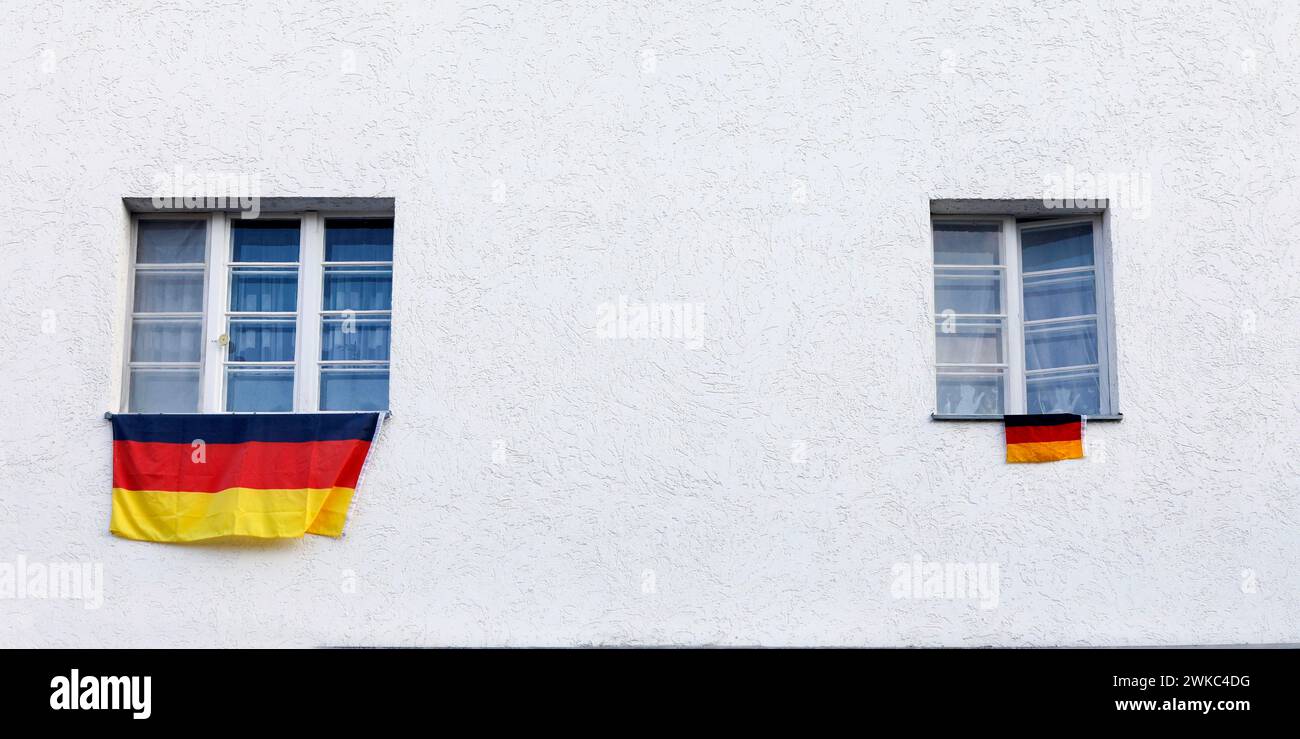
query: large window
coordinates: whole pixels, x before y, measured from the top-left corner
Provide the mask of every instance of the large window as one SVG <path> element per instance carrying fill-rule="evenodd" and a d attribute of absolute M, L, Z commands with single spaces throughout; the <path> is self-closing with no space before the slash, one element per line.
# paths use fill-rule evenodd
<path fill-rule="evenodd" d="M 130 320 L 124 407 L 131 412 L 301 412 L 323 410 L 382 410 L 388 408 L 393 236 L 393 218 L 325 216 L 315 213 L 244 220 L 221 212 L 196 215 L 141 215 L 135 221 Z"/>
<path fill-rule="evenodd" d="M 1093 416 L 1114 414 L 1111 351 L 1100 218 L 1044 219 L 933 217 L 938 416 L 1000 416 L 1004 414 L 1065 412 Z"/>

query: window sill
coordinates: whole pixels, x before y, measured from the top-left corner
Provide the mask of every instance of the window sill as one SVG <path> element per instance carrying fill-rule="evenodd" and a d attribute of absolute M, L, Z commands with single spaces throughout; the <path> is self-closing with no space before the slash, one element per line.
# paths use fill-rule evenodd
<path fill-rule="evenodd" d="M 931 420 L 948 422 L 953 421 L 979 421 L 1002 422 L 1004 417 L 1000 415 L 964 415 L 931 413 Z M 1120 414 L 1108 415 L 1086 416 L 1085 420 L 1090 423 L 1095 422 L 1117 422 L 1122 421 L 1124 416 Z"/>
<path fill-rule="evenodd" d="M 381 411 L 303 411 L 267 412 L 246 412 L 242 413 L 226 412 L 163 413 L 149 413 L 123 412 L 119 413 L 108 411 L 102 417 L 106 420 L 111 420 L 118 415 L 202 415 L 207 416 L 230 415 L 280 415 L 284 416 L 295 415 L 331 414 L 378 412 L 382 414 L 385 420 L 392 417 L 392 410 L 385 410 Z"/>

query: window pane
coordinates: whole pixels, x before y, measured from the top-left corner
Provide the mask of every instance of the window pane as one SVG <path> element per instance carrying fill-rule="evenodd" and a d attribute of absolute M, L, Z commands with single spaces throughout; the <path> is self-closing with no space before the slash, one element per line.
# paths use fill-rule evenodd
<path fill-rule="evenodd" d="M 1029 376 L 1027 380 L 1027 412 L 1032 414 L 1041 413 L 1071 413 L 1085 415 L 1099 415 L 1100 401 L 1098 371 L 1094 370 L 1056 372 Z"/>
<path fill-rule="evenodd" d="M 350 367 L 345 365 L 323 368 L 321 372 L 320 389 L 322 410 L 386 410 L 388 406 L 389 371 L 387 367 Z"/>
<path fill-rule="evenodd" d="M 391 322 L 390 318 L 351 317 L 324 317 L 322 329 L 322 360 L 388 360 L 391 330 Z"/>
<path fill-rule="evenodd" d="M 193 413 L 198 411 L 199 387 L 199 370 L 195 368 L 173 369 L 154 369 L 134 368 L 130 374 L 130 412 L 153 413 Z"/>
<path fill-rule="evenodd" d="M 232 262 L 297 262 L 299 254 L 299 222 L 295 221 L 256 221 L 245 223 L 237 221 L 232 224 L 233 243 Z"/>
<path fill-rule="evenodd" d="M 349 261 L 391 261 L 393 250 L 393 223 L 391 219 L 328 219 L 326 225 L 325 262 Z"/>
<path fill-rule="evenodd" d="M 203 272 L 200 268 L 189 270 L 138 270 L 135 277 L 134 300 L 134 311 L 139 313 L 158 312 L 201 312 L 203 308 Z"/>
<path fill-rule="evenodd" d="M 938 318 L 936 326 L 936 337 L 937 359 L 938 363 L 979 364 L 1002 364 L 1003 328 L 1001 319 L 991 321 L 967 320 L 952 318 Z"/>
<path fill-rule="evenodd" d="M 297 310 L 297 289 L 298 273 L 296 268 L 248 268 L 232 267 L 230 306 L 231 311 L 250 312 L 293 312 Z"/>
<path fill-rule="evenodd" d="M 1023 278 L 1024 292 L 1024 312 L 1027 321 L 1096 314 L 1096 296 L 1095 277 L 1092 272 L 1061 275 L 1050 275 L 1037 277 L 1027 276 Z"/>
<path fill-rule="evenodd" d="M 993 265 L 1000 264 L 1000 239 L 1001 225 L 996 223 L 978 224 L 936 223 L 934 229 L 935 265 Z"/>
<path fill-rule="evenodd" d="M 131 346 L 131 362 L 196 362 L 201 360 L 202 334 L 202 320 L 197 318 L 135 318 L 133 322 Z"/>
<path fill-rule="evenodd" d="M 985 370 L 966 372 L 959 370 L 940 370 L 937 384 L 938 404 L 938 412 L 942 414 L 973 415 L 1001 415 L 1004 411 L 1003 399 L 1004 377 L 1002 372 Z"/>
<path fill-rule="evenodd" d="M 293 367 L 271 369 L 227 368 L 227 410 L 234 412 L 276 412 L 291 411 L 293 407 Z"/>
<path fill-rule="evenodd" d="M 1001 296 L 1002 292 L 1000 272 L 995 270 L 945 270 L 937 267 L 935 281 L 935 293 L 936 313 L 943 314 L 948 311 L 960 314 L 998 314 L 1002 313 Z"/>
<path fill-rule="evenodd" d="M 1088 266 L 1094 265 L 1091 222 L 1064 226 L 1021 229 L 1022 271 L 1029 272 Z"/>
<path fill-rule="evenodd" d="M 324 293 L 323 304 L 324 310 L 391 310 L 391 293 L 392 271 L 390 267 L 327 267 L 324 276 Z"/>
<path fill-rule="evenodd" d="M 1042 325 L 1029 325 L 1025 327 L 1026 357 L 1026 370 L 1034 370 L 1096 364 L 1098 360 L 1096 322 L 1094 318 L 1081 321 L 1075 321 Z"/>
<path fill-rule="evenodd" d="M 205 259 L 206 222 L 199 220 L 159 220 L 155 221 L 143 220 L 138 222 L 138 240 L 136 258 L 137 264 L 152 264 L 203 263 Z"/>
<path fill-rule="evenodd" d="M 228 360 L 234 362 L 292 361 L 295 356 L 295 320 L 272 320 L 231 318 L 229 329 Z"/>

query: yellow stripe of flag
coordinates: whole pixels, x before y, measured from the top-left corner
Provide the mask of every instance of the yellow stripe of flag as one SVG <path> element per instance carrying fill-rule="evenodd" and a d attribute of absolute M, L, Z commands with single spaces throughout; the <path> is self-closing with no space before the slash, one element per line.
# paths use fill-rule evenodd
<path fill-rule="evenodd" d="M 1044 462 L 1070 459 L 1083 458 L 1084 454 L 1082 440 L 1072 440 L 1068 441 L 1035 442 L 1007 444 L 1006 451 L 1006 461 L 1010 463 L 1031 462 Z"/>
<path fill-rule="evenodd" d="M 243 536 L 263 538 L 300 537 L 307 533 L 337 537 L 341 534 L 354 489 L 341 487 L 271 490 L 236 487 L 212 493 L 114 489 L 110 529 L 112 533 L 131 539 L 168 542 L 187 542 L 222 536 Z"/>

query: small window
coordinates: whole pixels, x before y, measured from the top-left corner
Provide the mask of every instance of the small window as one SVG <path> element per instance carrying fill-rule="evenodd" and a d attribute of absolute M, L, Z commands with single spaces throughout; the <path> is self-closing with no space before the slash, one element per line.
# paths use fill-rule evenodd
<path fill-rule="evenodd" d="M 1109 348 L 1112 344 L 1100 218 L 1046 219 L 933 217 L 937 383 L 937 416 L 998 416 L 1014 413 L 1072 413 L 1091 416 L 1114 414 L 1114 377 Z"/>
<path fill-rule="evenodd" d="M 218 212 L 198 215 L 140 215 L 135 222 L 129 335 L 124 407 L 133 412 L 282 412 L 387 410 L 392 316 L 393 220 L 389 217 L 323 217 L 316 213 L 245 220 Z"/>

